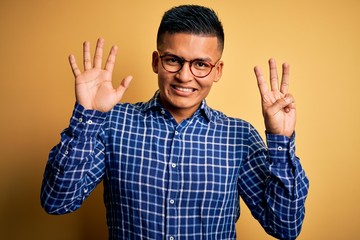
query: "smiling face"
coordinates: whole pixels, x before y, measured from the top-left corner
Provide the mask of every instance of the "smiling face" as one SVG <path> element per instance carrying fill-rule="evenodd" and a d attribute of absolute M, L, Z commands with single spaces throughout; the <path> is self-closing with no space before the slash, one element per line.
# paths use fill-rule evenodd
<path fill-rule="evenodd" d="M 219 81 L 222 73 L 223 61 L 218 61 L 221 57 L 221 51 L 219 50 L 217 38 L 212 36 L 195 35 L 186 33 L 180 33 L 170 34 L 166 33 L 163 37 L 162 43 L 159 47 L 159 52 L 154 52 L 152 63 L 153 71 L 158 74 L 158 83 L 160 91 L 160 99 L 161 103 L 173 116 L 178 123 L 191 115 L 197 110 L 201 103 L 206 97 L 210 91 L 213 83 Z M 172 54 L 188 61 L 196 59 L 202 59 L 209 62 L 215 66 L 209 75 L 203 78 L 198 78 L 194 76 L 190 70 L 189 62 L 185 62 L 181 70 L 175 73 L 171 73 L 165 70 L 162 65 L 159 53 L 163 55 Z"/>

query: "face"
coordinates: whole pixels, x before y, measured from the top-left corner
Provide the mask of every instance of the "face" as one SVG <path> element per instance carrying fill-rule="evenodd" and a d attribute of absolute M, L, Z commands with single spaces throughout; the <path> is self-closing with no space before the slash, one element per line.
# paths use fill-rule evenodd
<path fill-rule="evenodd" d="M 161 46 L 159 46 L 159 53 L 154 51 L 152 62 L 153 71 L 158 74 L 158 83 L 160 91 L 160 100 L 163 106 L 168 109 L 177 120 L 182 120 L 191 116 L 198 108 L 203 100 L 209 93 L 213 83 L 219 81 L 222 73 L 223 62 L 218 60 L 221 58 L 221 52 L 218 47 L 218 41 L 216 37 L 202 36 L 183 33 L 178 33 L 174 34 L 165 34 Z M 163 68 L 159 55 L 170 54 L 175 55 L 183 59 L 188 61 L 196 59 L 203 59 L 215 66 L 207 77 L 201 78 L 195 77 L 190 70 L 189 62 L 185 62 L 181 70 L 175 73 L 170 73 Z"/>

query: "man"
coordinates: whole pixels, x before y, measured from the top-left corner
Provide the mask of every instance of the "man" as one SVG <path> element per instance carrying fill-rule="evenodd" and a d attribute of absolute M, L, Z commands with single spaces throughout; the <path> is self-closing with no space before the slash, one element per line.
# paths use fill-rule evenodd
<path fill-rule="evenodd" d="M 235 223 L 240 214 L 239 197 L 243 199 L 254 216 L 268 233 L 279 239 L 295 239 L 300 231 L 305 212 L 304 204 L 308 188 L 308 180 L 295 153 L 295 105 L 293 96 L 288 93 L 289 75 L 289 65 L 284 63 L 282 80 L 279 89 L 275 61 L 269 60 L 271 78 L 269 90 L 259 67 L 254 67 L 262 100 L 263 114 L 266 128 L 267 148 L 256 131 L 248 122 L 228 116 L 207 106 L 205 99 L 214 83 L 220 80 L 224 63 L 221 59 L 224 43 L 223 27 L 215 13 L 210 9 L 200 6 L 186 5 L 172 8 L 164 14 L 158 32 L 157 49 L 152 56 L 152 69 L 158 76 L 159 91 L 147 102 L 132 104 L 119 103 L 131 80 L 130 76 L 125 78 L 117 89 L 113 89 L 111 77 L 118 47 L 113 46 L 103 69 L 101 70 L 104 40 L 98 40 L 92 64 L 89 43 L 84 42 L 84 71 L 80 71 L 73 55 L 68 58 L 75 77 L 76 102 L 69 128 L 63 131 L 60 143 L 52 149 L 45 171 L 40 201 L 47 212 L 53 214 L 62 214 L 76 210 L 101 180 L 104 185 L 104 200 L 107 211 L 109 239 L 236 239 Z"/>

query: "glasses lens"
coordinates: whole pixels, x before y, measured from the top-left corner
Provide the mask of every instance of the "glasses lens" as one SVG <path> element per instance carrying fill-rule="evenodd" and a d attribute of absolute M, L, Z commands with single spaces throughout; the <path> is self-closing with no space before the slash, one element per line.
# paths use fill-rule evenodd
<path fill-rule="evenodd" d="M 191 70 L 194 75 L 198 77 L 204 77 L 210 73 L 212 69 L 212 65 L 209 63 L 205 61 L 196 60 L 192 62 L 191 66 Z"/>
<path fill-rule="evenodd" d="M 162 60 L 162 64 L 165 69 L 166 70 L 170 72 L 176 72 L 180 70 L 182 66 L 183 62 L 181 58 L 175 56 L 169 55 L 165 56 L 164 56 L 160 59 Z"/>
<path fill-rule="evenodd" d="M 174 73 L 178 72 L 183 66 L 185 61 L 186 63 L 187 61 L 175 55 L 163 55 L 165 56 L 161 56 L 161 62 L 164 69 L 169 72 Z M 194 61 L 189 61 L 191 73 L 196 77 L 206 77 L 211 71 L 214 66 L 210 63 L 206 61 L 200 60 L 192 60 Z"/>

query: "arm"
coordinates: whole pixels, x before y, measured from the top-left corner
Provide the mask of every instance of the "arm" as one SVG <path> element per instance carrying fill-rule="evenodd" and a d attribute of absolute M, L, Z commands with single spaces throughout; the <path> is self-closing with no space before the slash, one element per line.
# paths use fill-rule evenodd
<path fill-rule="evenodd" d="M 83 56 L 84 72 L 80 71 L 73 55 L 69 55 L 69 60 L 75 79 L 76 104 L 73 115 L 70 122 L 70 127 L 61 133 L 61 142 L 51 150 L 45 171 L 41 191 L 41 203 L 47 212 L 54 214 L 61 214 L 73 211 L 80 207 L 83 201 L 101 180 L 104 174 L 104 155 L 105 151 L 104 140 L 104 136 L 102 129 L 106 116 L 106 112 L 112 109 L 121 99 L 131 80 L 130 76 L 125 78 L 117 89 L 114 89 L 112 85 L 112 73 L 117 52 L 117 47 L 113 46 L 103 69 L 101 68 L 102 62 L 104 39 L 99 39 L 96 47 L 94 59 L 92 64 L 90 58 L 90 46 L 88 42 L 84 42 L 83 49 Z"/>
<path fill-rule="evenodd" d="M 106 114 L 98 111 L 86 110 L 77 103 L 70 121 L 70 126 L 61 133 L 61 142 L 50 151 L 49 158 L 45 170 L 41 191 L 41 203 L 47 213 L 54 214 L 62 214 L 74 211 L 80 207 L 83 202 L 102 179 L 104 174 L 104 154 L 105 148 L 102 140 L 104 135 L 101 130 Z"/>
<path fill-rule="evenodd" d="M 307 195 L 309 184 L 308 180 L 298 158 L 295 154 L 295 133 L 291 138 L 279 135 L 267 134 L 267 143 L 268 147 L 266 147 L 261 138 L 255 129 L 251 128 L 249 139 L 249 148 L 248 157 L 242 165 L 239 178 L 239 190 L 242 198 L 251 211 L 252 215 L 258 220 L 267 233 L 279 239 L 295 239 L 300 232 L 305 214 L 305 200 Z"/>
<path fill-rule="evenodd" d="M 261 224 L 268 233 L 280 239 L 295 239 L 300 232 L 305 212 L 304 206 L 309 184 L 308 180 L 295 153 L 295 133 L 296 112 L 294 97 L 288 93 L 289 79 L 289 64 L 282 64 L 283 71 L 280 90 L 275 60 L 269 59 L 270 77 L 270 83 L 271 89 L 268 89 L 266 82 L 259 67 L 255 67 L 255 72 L 261 97 L 262 108 L 267 136 L 267 148 L 263 143 L 258 133 L 252 128 L 249 138 L 249 154 L 242 167 L 239 183 L 240 193 L 254 216 Z"/>

